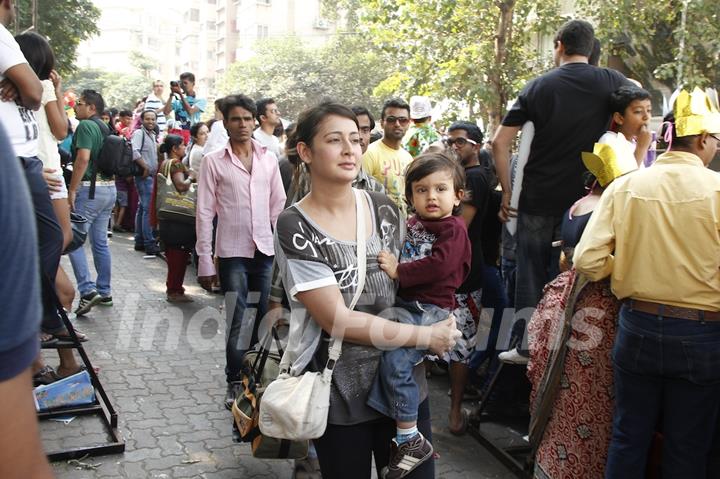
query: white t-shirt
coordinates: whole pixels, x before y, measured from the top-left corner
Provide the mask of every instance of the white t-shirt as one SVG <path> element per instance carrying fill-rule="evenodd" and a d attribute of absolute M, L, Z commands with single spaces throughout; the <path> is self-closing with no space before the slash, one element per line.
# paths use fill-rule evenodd
<path fill-rule="evenodd" d="M 257 128 L 253 133 L 253 137 L 263 145 L 270 151 L 275 154 L 276 158 L 280 158 L 280 148 L 279 139 L 275 136 L 271 134 L 269 135 L 262 130 L 261 128 Z"/>
<path fill-rule="evenodd" d="M 157 124 L 161 132 L 165 131 L 167 127 L 167 120 L 163 112 L 163 110 L 165 103 L 158 97 L 153 94 L 155 93 L 150 93 L 146 99 L 145 105 L 145 109 L 152 109 L 156 111 L 157 115 Z"/>
<path fill-rule="evenodd" d="M 200 169 L 204 155 L 204 147 L 194 144 L 190 152 L 189 157 L 189 163 L 190 169 L 194 171 L 197 174 L 199 174 Z"/>
<path fill-rule="evenodd" d="M 0 101 L 0 119 L 7 133 L 15 151 L 15 156 L 31 157 L 38 156 L 38 127 L 34 112 L 13 102 Z M 27 62 L 14 38 L 4 26 L 0 24 L 0 82 L 5 78 L 5 72 L 15 66 Z"/>
<path fill-rule="evenodd" d="M 212 124 L 210 132 L 204 148 L 204 154 L 208 154 L 218 150 L 224 148 L 229 140 L 229 137 L 226 129 L 224 126 L 223 121 L 217 121 Z"/>
<path fill-rule="evenodd" d="M 57 101 L 54 85 L 51 80 L 42 80 L 43 92 L 41 103 L 41 107 L 35 115 L 37 120 L 39 130 L 38 147 L 38 157 L 43 163 L 45 167 L 55 169 L 59 174 L 61 171 L 61 163 L 60 156 L 57 145 L 58 141 L 53 135 L 48 120 L 45 107 L 49 102 Z"/>

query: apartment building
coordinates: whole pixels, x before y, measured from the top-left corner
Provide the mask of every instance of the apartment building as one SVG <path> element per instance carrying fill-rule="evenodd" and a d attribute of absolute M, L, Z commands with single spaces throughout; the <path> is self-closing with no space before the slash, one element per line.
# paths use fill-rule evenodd
<path fill-rule="evenodd" d="M 102 13 L 99 25 L 100 34 L 82 43 L 78 50 L 78 67 L 83 68 L 94 68 L 131 74 L 139 73 L 132 60 L 132 52 L 139 52 L 149 59 L 152 65 L 149 76 L 166 80 L 177 77 L 183 70 L 195 73 L 198 89 L 209 97 L 213 96 L 216 78 L 224 73 L 231 63 L 248 59 L 253 55 L 253 49 L 257 41 L 272 37 L 295 35 L 312 44 L 321 44 L 329 39 L 335 30 L 334 24 L 322 18 L 320 11 L 321 0 L 157 0 L 150 2 L 146 0 L 93 0 Z"/>

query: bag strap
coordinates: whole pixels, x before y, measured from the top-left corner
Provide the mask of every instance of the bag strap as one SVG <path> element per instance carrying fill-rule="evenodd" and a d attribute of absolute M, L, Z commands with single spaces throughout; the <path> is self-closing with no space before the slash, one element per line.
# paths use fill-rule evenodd
<path fill-rule="evenodd" d="M 94 116 L 90 118 L 97 125 L 100 130 L 103 137 L 103 142 L 101 146 L 101 151 L 105 145 L 105 141 L 111 132 L 108 126 L 97 116 Z M 97 158 L 91 162 L 92 170 L 92 175 L 89 193 L 89 199 L 94 199 L 95 195 L 97 176 L 98 175 L 96 162 Z"/>
<path fill-rule="evenodd" d="M 356 206 L 356 241 L 357 263 L 357 288 L 350 304 L 349 309 L 353 310 L 361 295 L 364 288 L 366 276 L 366 230 L 364 210 L 365 194 L 360 190 L 353 188 Z M 336 340 L 331 337 L 329 347 L 329 356 L 323 374 L 329 381 L 334 367 L 341 354 L 342 344 L 342 339 Z M 289 357 L 283 353 L 279 369 L 281 374 L 287 372 L 289 368 Z"/>
<path fill-rule="evenodd" d="M 284 355 L 281 343 L 275 326 L 271 326 L 271 336 L 268 336 L 265 344 L 261 348 L 261 353 L 255 359 L 253 366 L 253 371 L 256 376 L 255 381 L 262 375 L 267 359 L 269 355 L 273 339 L 275 340 L 279 355 L 283 357 Z"/>
<path fill-rule="evenodd" d="M 358 189 L 353 189 L 355 195 L 356 205 L 356 220 L 357 224 L 356 229 L 357 273 L 358 282 L 356 291 L 348 309 L 353 310 L 357 303 L 363 291 L 366 277 L 366 235 L 365 212 L 363 205 L 366 202 L 364 193 Z M 336 339 L 331 337 L 329 345 L 329 353 L 328 358 L 323 375 L 328 382 L 332 376 L 333 370 L 341 355 L 343 339 L 341 338 Z"/>

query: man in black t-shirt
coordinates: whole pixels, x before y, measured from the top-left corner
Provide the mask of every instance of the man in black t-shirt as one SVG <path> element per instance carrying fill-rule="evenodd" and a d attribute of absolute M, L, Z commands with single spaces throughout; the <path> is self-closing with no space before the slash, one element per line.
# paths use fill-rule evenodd
<path fill-rule="evenodd" d="M 449 427 L 451 432 L 460 433 L 464 431 L 465 423 L 461 405 L 469 371 L 468 363 L 475 350 L 477 327 L 480 317 L 484 269 L 482 242 L 483 224 L 490 192 L 489 184 L 485 167 L 481 165 L 479 156 L 483 143 L 483 134 L 476 124 L 462 121 L 453 123 L 448 130 L 447 144 L 454 151 L 465 171 L 466 179 L 466 194 L 461 214 L 468 228 L 468 234 L 471 244 L 472 257 L 470 273 L 456 293 L 458 307 L 454 313 L 457 327 L 463 333 L 457 345 L 449 355 L 450 363 L 451 393 L 451 407 L 449 417 Z"/>
<path fill-rule="evenodd" d="M 588 60 L 594 45 L 594 29 L 587 21 L 571 20 L 561 27 L 554 40 L 554 55 L 556 68 L 531 81 L 523 88 L 511 110 L 506 115 L 493 140 L 493 154 L 503 191 L 503 200 L 499 215 L 504 222 L 517 214 L 517 271 L 515 297 L 516 311 L 535 307 L 541 298 L 544 285 L 558 274 L 559 250 L 551 245 L 559 236 L 562 214 L 584 194 L 581 151 L 592 151 L 593 144 L 607 129 L 611 117 L 609 95 L 628 80 L 616 71 L 589 65 Z M 534 122 L 535 132 L 524 174 L 518 210 L 510 209 L 511 188 L 509 169 L 510 148 L 520 128 L 528 121 Z M 521 317 L 530 318 L 527 310 Z"/>

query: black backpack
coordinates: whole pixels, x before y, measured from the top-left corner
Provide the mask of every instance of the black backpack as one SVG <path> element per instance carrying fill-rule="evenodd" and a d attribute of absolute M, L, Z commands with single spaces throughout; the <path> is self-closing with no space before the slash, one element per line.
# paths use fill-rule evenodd
<path fill-rule="evenodd" d="M 134 160 L 131 142 L 124 137 L 113 133 L 98 117 L 91 118 L 99 127 L 104 137 L 103 143 L 100 151 L 97 157 L 93 163 L 93 168 L 91 184 L 89 195 L 90 199 L 94 198 L 95 186 L 98 173 L 108 176 L 115 176 L 124 177 L 141 175 L 142 172 L 139 166 Z"/>

